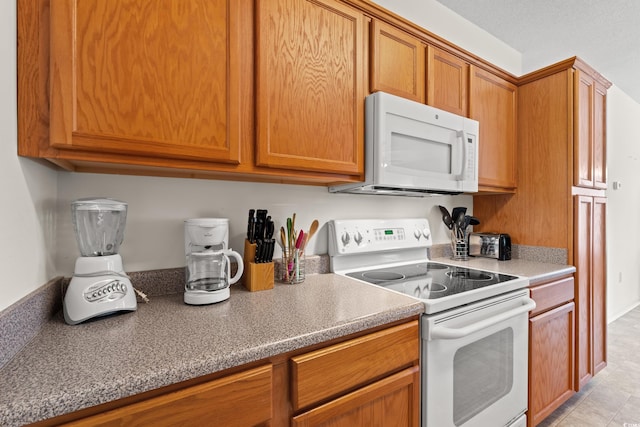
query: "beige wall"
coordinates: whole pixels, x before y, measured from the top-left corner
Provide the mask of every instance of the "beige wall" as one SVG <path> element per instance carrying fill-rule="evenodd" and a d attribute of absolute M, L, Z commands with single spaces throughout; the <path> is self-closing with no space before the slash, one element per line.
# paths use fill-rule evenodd
<path fill-rule="evenodd" d="M 2 273 L 0 284 L 0 310 L 6 307 L 40 286 L 55 274 L 53 259 L 53 248 L 55 232 L 57 174 L 48 167 L 44 167 L 30 160 L 20 159 L 16 156 L 17 148 L 16 69 L 16 4 L 11 1 L 1 1 L 0 6 L 0 55 L 3 59 L 0 65 L 0 198 L 0 266 Z"/>
<path fill-rule="evenodd" d="M 640 230 L 639 214 L 640 210 L 640 139 L 636 126 L 640 121 L 640 105 L 614 86 L 608 91 L 607 108 L 608 167 L 607 214 L 608 307 L 608 319 L 613 320 L 640 303 Z M 619 189 L 613 190 L 613 181 L 623 183 Z"/>

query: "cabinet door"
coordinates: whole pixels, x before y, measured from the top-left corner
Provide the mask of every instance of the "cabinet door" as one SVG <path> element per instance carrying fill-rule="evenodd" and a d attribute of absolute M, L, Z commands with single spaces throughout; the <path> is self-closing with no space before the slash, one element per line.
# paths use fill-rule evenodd
<path fill-rule="evenodd" d="M 606 285 L 607 281 L 606 256 L 606 198 L 600 197 L 594 197 L 593 202 L 593 229 L 591 286 L 592 298 L 593 372 L 594 376 L 607 365 L 607 325 L 606 310 L 607 296 Z"/>
<path fill-rule="evenodd" d="M 468 113 L 467 102 L 468 98 L 469 64 L 454 55 L 432 46 L 428 46 L 427 50 L 428 54 L 427 67 L 427 104 L 466 117 Z"/>
<path fill-rule="evenodd" d="M 297 416 L 292 419 L 292 426 L 297 427 L 326 426 L 339 427 L 410 426 L 417 427 L 420 421 L 419 412 L 420 403 L 419 399 L 420 377 L 419 367 L 415 366 L 393 375 Z"/>
<path fill-rule="evenodd" d="M 479 191 L 514 191 L 516 183 L 516 86 L 509 82 L 480 68 L 471 65 L 469 109 L 470 118 L 480 121 L 479 156 Z"/>
<path fill-rule="evenodd" d="M 574 84 L 574 117 L 574 185 L 588 188 L 607 189 L 606 167 L 606 88 L 586 73 L 576 69 Z"/>
<path fill-rule="evenodd" d="M 241 23 L 241 11 L 251 5 L 248 0 L 193 0 L 177 3 L 152 0 L 112 1 L 86 0 L 51 0 L 50 143 L 54 148 L 141 156 L 145 158 L 180 158 L 237 164 L 240 159 L 240 140 L 251 135 L 241 135 L 240 104 L 243 96 L 241 80 L 251 73 L 251 66 L 238 60 L 238 56 L 252 35 Z"/>
<path fill-rule="evenodd" d="M 606 145 L 606 96 L 607 88 L 596 82 L 593 95 L 594 103 L 593 109 L 594 115 L 593 121 L 594 123 L 593 141 L 594 145 L 594 170 L 593 174 L 594 180 L 594 187 L 600 189 L 607 189 L 607 168 Z"/>
<path fill-rule="evenodd" d="M 382 91 L 423 103 L 425 102 L 425 44 L 408 34 L 388 24 L 374 19 L 371 24 L 371 53 L 370 57 L 371 67 L 371 92 Z"/>
<path fill-rule="evenodd" d="M 71 427 L 120 426 L 182 425 L 187 426 L 206 425 L 235 426 L 241 427 L 269 422 L 272 414 L 272 371 L 270 365 L 249 370 L 137 403 L 126 406 L 63 425 Z"/>
<path fill-rule="evenodd" d="M 595 82 L 593 78 L 579 70 L 575 70 L 574 115 L 574 185 L 591 188 L 594 186 L 594 125 L 593 121 L 594 117 L 594 94 Z"/>
<path fill-rule="evenodd" d="M 574 227 L 574 264 L 576 268 L 575 296 L 576 308 L 576 371 L 575 388 L 577 392 L 590 380 L 593 375 L 592 332 L 591 328 L 592 322 L 592 294 L 591 290 L 592 276 L 592 267 L 593 217 L 593 197 L 580 195 L 574 197 L 575 220 Z"/>
<path fill-rule="evenodd" d="M 530 355 L 529 368 L 529 385 L 528 426 L 534 426 L 538 424 L 575 393 L 574 386 L 574 303 L 571 302 L 531 318 L 529 322 Z"/>
<path fill-rule="evenodd" d="M 257 0 L 257 7 L 257 148 L 257 165 L 267 167 L 358 175 L 363 175 L 364 141 L 364 15 L 336 0 Z"/>

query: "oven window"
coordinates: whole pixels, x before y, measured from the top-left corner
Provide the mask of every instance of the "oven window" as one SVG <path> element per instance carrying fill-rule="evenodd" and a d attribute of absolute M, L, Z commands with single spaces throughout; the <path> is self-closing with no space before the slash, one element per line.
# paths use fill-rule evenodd
<path fill-rule="evenodd" d="M 514 363 L 513 359 L 514 349 L 513 329 L 507 328 L 460 348 L 454 356 L 453 373 L 453 421 L 456 426 L 463 424 L 509 393 L 513 384 L 513 373 Z"/>

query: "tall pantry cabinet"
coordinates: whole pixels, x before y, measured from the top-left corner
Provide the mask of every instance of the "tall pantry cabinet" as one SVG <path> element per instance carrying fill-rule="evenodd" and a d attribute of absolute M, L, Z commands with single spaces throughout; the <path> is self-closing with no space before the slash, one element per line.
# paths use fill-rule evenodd
<path fill-rule="evenodd" d="M 509 232 L 514 244 L 559 248 L 567 250 L 567 263 L 575 265 L 575 390 L 579 390 L 594 375 L 606 366 L 606 261 L 605 257 L 606 175 L 606 92 L 611 83 L 578 58 L 575 57 L 524 76 L 520 80 L 518 90 L 518 190 L 514 195 L 474 196 L 474 214 L 483 222 L 478 228 L 485 231 L 498 230 Z"/>

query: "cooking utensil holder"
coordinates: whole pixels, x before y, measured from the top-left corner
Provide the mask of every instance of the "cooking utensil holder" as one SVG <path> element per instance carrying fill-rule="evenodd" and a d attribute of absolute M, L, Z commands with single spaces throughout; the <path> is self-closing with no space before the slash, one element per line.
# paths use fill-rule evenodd
<path fill-rule="evenodd" d="M 279 280 L 284 283 L 293 284 L 298 284 L 304 282 L 305 278 L 305 271 L 306 265 L 305 252 L 295 248 L 290 254 L 288 250 L 283 250 L 282 262 Z"/>
<path fill-rule="evenodd" d="M 451 259 L 456 260 L 469 260 L 468 249 L 468 237 L 469 233 L 464 229 L 458 229 L 455 225 L 451 231 L 451 242 L 452 254 Z"/>
<path fill-rule="evenodd" d="M 255 291 L 268 290 L 274 288 L 274 261 L 266 263 L 255 263 L 255 256 L 257 245 L 245 239 L 244 250 L 243 256 L 245 268 L 243 280 L 243 284 L 246 289 L 253 292 Z"/>

